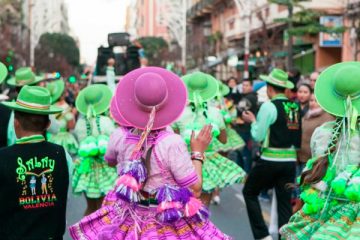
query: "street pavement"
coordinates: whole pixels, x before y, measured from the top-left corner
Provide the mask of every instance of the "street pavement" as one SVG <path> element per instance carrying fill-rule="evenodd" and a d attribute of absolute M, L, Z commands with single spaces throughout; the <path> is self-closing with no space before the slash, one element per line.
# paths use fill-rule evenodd
<path fill-rule="evenodd" d="M 211 219 L 217 227 L 221 229 L 225 233 L 231 236 L 236 240 L 253 240 L 246 209 L 242 193 L 242 185 L 234 185 L 225 189 L 221 193 L 221 201 L 220 205 L 211 205 Z M 74 196 L 73 194 L 69 194 L 67 217 L 67 227 L 81 219 L 86 207 L 86 202 L 83 196 Z M 269 222 L 270 216 L 270 203 L 262 203 L 263 214 L 266 222 Z M 71 240 L 67 231 L 63 240 Z"/>

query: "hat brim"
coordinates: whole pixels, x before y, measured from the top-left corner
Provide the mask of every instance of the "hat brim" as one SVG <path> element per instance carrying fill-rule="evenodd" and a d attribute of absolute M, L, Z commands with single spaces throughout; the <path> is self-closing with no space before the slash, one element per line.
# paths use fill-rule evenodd
<path fill-rule="evenodd" d="M 352 66 L 360 68 L 360 62 L 343 62 L 331 66 L 325 69 L 320 75 L 316 81 L 314 93 L 318 103 L 325 111 L 333 115 L 337 116 L 342 117 L 346 115 L 345 103 L 346 99 L 345 99 L 334 92 L 334 84 L 335 80 L 334 76 L 337 71 L 341 68 L 345 66 Z M 360 113 L 360 98 L 352 100 L 352 104 Z"/>
<path fill-rule="evenodd" d="M 54 93 L 50 92 L 51 94 L 51 102 L 52 104 L 56 102 L 62 95 L 64 91 L 65 87 L 65 82 L 62 80 L 58 80 L 54 81 L 48 84 L 55 84 L 56 86 L 55 91 Z M 51 90 L 49 89 L 48 89 L 49 91 Z"/>
<path fill-rule="evenodd" d="M 35 81 L 34 81 L 29 84 L 17 84 L 16 82 L 16 78 L 14 77 L 10 78 L 7 82 L 8 85 L 12 86 L 19 87 L 27 85 L 30 85 L 31 86 L 36 84 L 46 79 L 42 78 L 44 77 L 36 76 L 35 79 Z"/>
<path fill-rule="evenodd" d="M 8 72 L 7 68 L 4 64 L 0 62 L 0 84 L 5 80 L 8 74 Z"/>
<path fill-rule="evenodd" d="M 55 106 L 50 106 L 49 109 L 45 110 L 43 109 L 39 110 L 35 109 L 30 109 L 19 105 L 15 102 L 2 102 L 3 105 L 13 110 L 28 113 L 42 115 L 46 115 L 58 113 L 63 111 L 63 109 Z"/>
<path fill-rule="evenodd" d="M 195 92 L 198 92 L 204 102 L 205 102 L 211 99 L 215 98 L 219 90 L 219 85 L 216 79 L 212 76 L 208 74 L 206 74 L 207 80 L 208 78 L 208 83 L 207 87 L 203 90 L 199 91 L 200 90 L 194 90 L 188 87 L 187 89 L 188 95 L 188 99 L 190 102 L 194 102 L 195 98 Z M 185 84 L 188 86 L 188 82 L 190 81 L 194 81 L 190 73 L 189 75 L 186 75 L 182 78 Z"/>
<path fill-rule="evenodd" d="M 126 127 L 130 127 L 132 125 L 127 122 L 126 121 L 120 114 L 117 105 L 116 96 L 113 96 L 112 100 L 111 98 L 110 108 L 110 112 L 112 117 L 118 125 Z"/>
<path fill-rule="evenodd" d="M 165 81 L 168 93 L 166 100 L 161 107 L 156 113 L 152 129 L 155 130 L 164 128 L 178 119 L 184 110 L 187 102 L 187 95 L 186 86 L 176 74 L 162 68 L 156 67 L 147 67 L 145 68 L 140 68 L 133 71 L 124 76 L 122 80 L 120 81 L 116 90 L 116 100 L 118 109 L 121 116 L 132 126 L 140 129 L 144 129 L 148 122 L 150 112 L 146 111 L 138 105 L 135 99 L 135 84 L 137 79 L 143 74 L 151 72 L 161 75 Z"/>
<path fill-rule="evenodd" d="M 258 77 L 266 82 L 276 86 L 279 87 L 287 89 L 293 89 L 295 86 L 292 82 L 288 80 L 285 85 L 280 84 L 272 80 L 269 76 L 265 75 L 261 75 Z"/>
<path fill-rule="evenodd" d="M 218 83 L 223 85 L 220 87 L 220 92 L 222 96 L 225 96 L 229 94 L 230 92 L 230 88 L 226 85 L 222 83 Z"/>
<path fill-rule="evenodd" d="M 88 112 L 88 109 L 89 105 L 86 101 L 85 97 L 86 93 L 86 89 L 91 88 L 96 88 L 97 90 L 102 92 L 102 96 L 101 100 L 99 100 L 97 104 L 93 105 L 94 110 L 96 114 L 101 114 L 108 110 L 110 106 L 110 102 L 112 97 L 112 93 L 111 89 L 107 86 L 102 84 L 94 84 L 89 86 L 81 91 L 80 92 L 76 100 L 75 105 L 78 111 L 82 114 L 86 116 Z"/>

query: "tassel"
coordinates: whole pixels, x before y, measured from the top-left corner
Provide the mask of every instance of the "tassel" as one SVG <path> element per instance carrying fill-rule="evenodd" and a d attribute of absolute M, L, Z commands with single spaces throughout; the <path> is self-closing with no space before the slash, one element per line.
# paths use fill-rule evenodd
<path fill-rule="evenodd" d="M 146 179 L 147 172 L 145 167 L 141 160 L 133 160 L 131 161 L 127 161 L 122 169 L 121 169 L 116 191 L 116 195 L 121 199 L 128 202 L 138 202 L 141 200 L 140 191 Z"/>
<path fill-rule="evenodd" d="M 97 138 L 97 145 L 99 150 L 99 154 L 103 156 L 104 155 L 105 155 L 109 140 L 109 137 L 105 135 L 99 135 Z"/>
<path fill-rule="evenodd" d="M 96 156 L 98 155 L 99 150 L 96 143 L 97 142 L 96 138 L 92 136 L 89 136 L 85 138 L 80 144 L 78 152 L 79 156 L 83 157 Z"/>
<path fill-rule="evenodd" d="M 176 187 L 174 187 L 166 185 L 158 190 L 156 197 L 157 201 L 158 201 L 159 205 L 157 209 L 157 214 L 156 216 L 159 221 L 166 223 L 172 223 L 177 221 L 184 216 L 181 211 L 181 210 L 183 206 L 182 202 L 181 191 Z"/>
<path fill-rule="evenodd" d="M 189 189 L 185 188 L 184 188 L 180 191 L 182 191 L 183 202 L 184 206 L 184 216 L 187 217 L 195 217 L 197 221 L 203 221 L 209 218 L 209 214 L 210 215 L 208 210 L 203 204 L 200 200 L 194 197 L 193 196 Z"/>

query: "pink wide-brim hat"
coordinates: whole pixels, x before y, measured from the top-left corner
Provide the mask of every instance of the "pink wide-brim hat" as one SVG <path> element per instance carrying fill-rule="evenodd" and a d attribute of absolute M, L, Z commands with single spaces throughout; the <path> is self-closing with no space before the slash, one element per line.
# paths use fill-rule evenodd
<path fill-rule="evenodd" d="M 156 109 L 155 117 L 152 129 L 155 130 L 167 127 L 168 126 L 179 118 L 184 110 L 187 102 L 187 92 L 186 87 L 181 79 L 175 74 L 162 68 L 156 67 L 147 67 L 134 70 L 125 75 L 118 85 L 116 92 L 115 97 L 120 114 L 124 120 L 134 127 L 141 129 L 144 129 L 148 123 L 151 110 L 155 107 Z"/>
<path fill-rule="evenodd" d="M 118 125 L 126 127 L 130 127 L 132 125 L 128 123 L 127 123 L 123 117 L 121 116 L 117 107 L 116 96 L 113 96 L 112 101 L 111 99 L 110 110 L 111 115 L 115 121 Z"/>

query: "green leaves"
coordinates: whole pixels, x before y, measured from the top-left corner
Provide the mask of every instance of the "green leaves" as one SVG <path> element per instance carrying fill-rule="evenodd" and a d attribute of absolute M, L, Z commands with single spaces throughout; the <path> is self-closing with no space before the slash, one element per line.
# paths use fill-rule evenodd
<path fill-rule="evenodd" d="M 161 64 L 162 53 L 166 52 L 168 49 L 168 43 L 161 37 L 143 37 L 138 39 L 143 48 L 144 49 L 146 58 L 149 60 L 149 64 L 152 65 L 157 66 Z"/>

